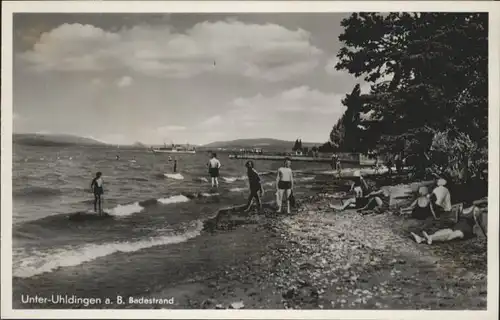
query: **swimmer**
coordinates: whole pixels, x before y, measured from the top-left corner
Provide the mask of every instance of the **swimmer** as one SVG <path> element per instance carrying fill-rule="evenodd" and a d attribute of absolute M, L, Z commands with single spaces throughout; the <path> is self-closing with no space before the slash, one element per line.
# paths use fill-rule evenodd
<path fill-rule="evenodd" d="M 95 177 L 92 181 L 90 187 L 94 195 L 94 212 L 98 213 L 97 212 L 97 203 L 99 206 L 99 213 L 101 216 L 102 212 L 102 205 L 101 198 L 104 192 L 103 191 L 103 183 L 102 174 L 101 172 L 97 172 Z"/>
<path fill-rule="evenodd" d="M 211 158 L 208 163 L 209 174 L 211 178 L 212 187 L 218 187 L 218 182 L 219 172 L 221 165 L 220 161 L 217 158 L 216 153 L 211 153 Z"/>

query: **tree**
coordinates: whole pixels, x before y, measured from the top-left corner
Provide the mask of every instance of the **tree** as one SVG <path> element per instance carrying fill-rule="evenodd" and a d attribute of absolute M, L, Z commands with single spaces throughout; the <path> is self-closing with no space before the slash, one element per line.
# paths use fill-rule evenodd
<path fill-rule="evenodd" d="M 465 134 L 475 146 L 461 144 L 478 150 L 487 146 L 488 84 L 488 15 L 483 13 L 392 13 L 385 15 L 374 13 L 355 13 L 341 22 L 344 32 L 338 37 L 344 44 L 338 54 L 339 62 L 335 69 L 344 70 L 371 83 L 371 93 L 361 97 L 361 112 L 370 112 L 379 120 L 365 127 L 364 134 L 366 147 L 384 146 L 393 151 L 411 153 L 424 157 L 432 145 L 432 137 L 438 132 L 445 132 L 451 144 L 459 144 Z M 362 137 L 347 134 L 352 128 L 344 122 L 344 144 L 352 144 L 351 138 L 362 145 Z M 466 158 L 462 164 L 468 163 Z M 355 104 L 359 102 L 346 101 Z"/>

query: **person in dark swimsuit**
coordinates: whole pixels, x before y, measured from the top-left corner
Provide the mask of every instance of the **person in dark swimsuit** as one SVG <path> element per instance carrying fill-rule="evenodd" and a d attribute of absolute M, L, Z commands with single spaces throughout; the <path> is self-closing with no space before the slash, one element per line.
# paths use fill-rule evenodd
<path fill-rule="evenodd" d="M 420 220 L 424 220 L 431 216 L 433 216 L 435 220 L 439 220 L 434 210 L 433 205 L 428 196 L 428 188 L 424 186 L 419 188 L 419 196 L 409 207 L 405 208 L 400 209 L 401 216 L 409 213 L 412 218 Z"/>
<path fill-rule="evenodd" d="M 177 171 L 177 159 L 174 160 L 173 172 L 176 173 Z"/>
<path fill-rule="evenodd" d="M 103 191 L 103 183 L 102 174 L 101 172 L 97 172 L 95 177 L 92 181 L 90 187 L 94 195 L 94 211 L 97 212 L 97 204 L 99 208 L 99 214 L 102 214 L 102 202 L 101 198 L 104 192 Z"/>
<path fill-rule="evenodd" d="M 247 207 L 245 208 L 245 212 L 248 212 L 250 209 L 254 199 L 256 200 L 259 210 L 262 210 L 261 196 L 262 196 L 264 191 L 262 186 L 260 177 L 257 171 L 255 170 L 253 161 L 247 161 L 245 165 L 247 169 L 247 173 L 249 185 L 250 194 L 248 198 Z"/>
<path fill-rule="evenodd" d="M 277 172 L 276 185 L 277 189 L 276 194 L 277 207 L 277 212 L 281 212 L 283 200 L 286 200 L 287 210 L 288 215 L 291 213 L 290 206 L 290 197 L 291 197 L 294 185 L 293 172 L 291 168 L 291 159 L 287 157 L 284 162 L 284 166 L 280 167 Z"/>

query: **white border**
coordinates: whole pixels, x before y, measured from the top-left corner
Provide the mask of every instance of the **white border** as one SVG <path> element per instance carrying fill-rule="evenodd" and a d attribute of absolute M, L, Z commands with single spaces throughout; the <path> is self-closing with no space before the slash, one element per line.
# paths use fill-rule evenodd
<path fill-rule="evenodd" d="M 256 319 L 301 319 L 305 318 L 324 319 L 338 318 L 349 319 L 369 318 L 374 319 L 416 319 L 446 317 L 456 319 L 497 319 L 498 311 L 498 285 L 499 263 L 498 249 L 499 203 L 498 199 L 499 163 L 499 142 L 500 70 L 499 66 L 500 56 L 500 3 L 489 1 L 485 2 L 471 1 L 417 1 L 413 2 L 385 1 L 350 1 L 273 2 L 193 1 L 148 1 L 4 1 L 2 5 L 2 69 L 1 104 L 2 108 L 1 131 L 1 203 L 2 207 L 1 230 L 2 267 L 1 272 L 1 318 L 65 318 L 69 319 L 82 318 L 121 318 L 125 319 L 140 318 L 177 318 L 190 319 L 194 318 L 221 319 L 239 318 Z M 17 12 L 153 12 L 281 12 L 354 12 L 356 11 L 373 11 L 377 12 L 400 11 L 412 11 L 459 12 L 476 11 L 489 12 L 489 171 L 488 260 L 488 311 L 397 311 L 351 310 L 347 311 L 307 310 L 158 310 L 12 310 L 12 216 L 7 212 L 12 212 L 12 103 L 12 13 Z"/>

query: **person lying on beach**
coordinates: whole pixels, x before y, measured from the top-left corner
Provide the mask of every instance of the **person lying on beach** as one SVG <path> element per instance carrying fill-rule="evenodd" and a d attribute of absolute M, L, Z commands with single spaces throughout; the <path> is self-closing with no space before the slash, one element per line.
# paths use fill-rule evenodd
<path fill-rule="evenodd" d="M 92 180 L 90 188 L 92 191 L 94 195 L 94 212 L 98 213 L 97 212 L 97 205 L 98 203 L 99 210 L 99 214 L 102 214 L 102 206 L 101 197 L 103 194 L 103 183 L 102 174 L 101 172 L 97 172 L 95 178 Z"/>
<path fill-rule="evenodd" d="M 435 212 L 433 204 L 429 197 L 428 187 L 423 186 L 418 189 L 419 197 L 408 207 L 400 209 L 400 214 L 405 215 L 409 214 L 412 218 L 420 220 L 424 220 L 431 216 L 438 221 L 438 218 Z"/>
<path fill-rule="evenodd" d="M 420 244 L 425 241 L 430 245 L 434 242 L 445 242 L 457 239 L 466 239 L 474 237 L 474 229 L 475 225 L 479 226 L 486 236 L 486 233 L 482 226 L 480 215 L 480 209 L 475 205 L 473 205 L 464 210 L 462 205 L 459 210 L 456 211 L 455 220 L 455 224 L 450 228 L 441 229 L 430 235 L 426 231 L 422 231 L 423 237 L 420 236 L 415 233 L 411 232 L 411 234 L 416 242 Z"/>
<path fill-rule="evenodd" d="M 256 200 L 258 208 L 261 212 L 262 206 L 261 198 L 264 192 L 258 172 L 255 170 L 253 161 L 247 161 L 245 165 L 247 169 L 248 180 L 249 184 L 250 196 L 249 194 L 247 205 L 244 211 L 249 212 L 254 199 Z"/>
<path fill-rule="evenodd" d="M 219 172 L 221 165 L 220 161 L 217 158 L 216 153 L 212 153 L 211 155 L 211 159 L 209 161 L 207 165 L 209 170 L 209 174 L 211 178 L 211 181 L 212 187 L 218 187 L 218 182 Z"/>
<path fill-rule="evenodd" d="M 287 157 L 284 162 L 284 166 L 279 168 L 277 174 L 276 183 L 277 193 L 276 191 L 278 209 L 277 210 L 278 213 L 281 213 L 282 209 L 282 204 L 284 196 L 286 196 L 287 213 L 289 214 L 291 213 L 290 208 L 290 198 L 294 186 L 293 173 L 291 166 L 291 160 Z"/>

